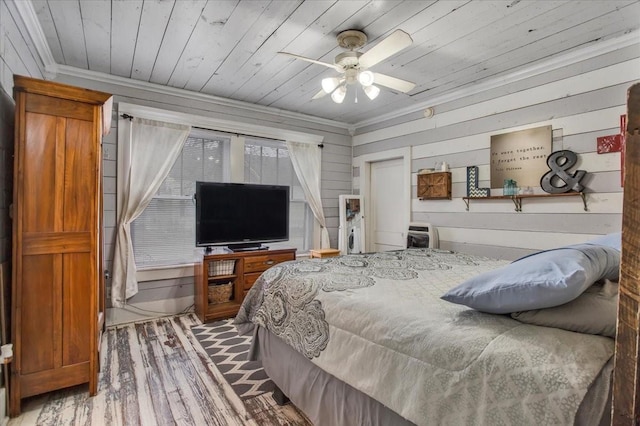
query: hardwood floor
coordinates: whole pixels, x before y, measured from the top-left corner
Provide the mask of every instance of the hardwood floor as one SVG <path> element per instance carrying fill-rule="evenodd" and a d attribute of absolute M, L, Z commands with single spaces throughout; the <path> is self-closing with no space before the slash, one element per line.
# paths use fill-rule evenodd
<path fill-rule="evenodd" d="M 191 326 L 200 322 L 192 313 L 180 316 L 163 318 L 146 322 L 109 327 L 103 338 L 101 349 L 101 364 L 98 394 L 92 398 L 88 396 L 88 386 L 84 385 L 23 400 L 21 416 L 10 420 L 9 425 L 37 425 L 41 426 L 78 425 L 263 425 L 310 425 L 307 419 L 292 405 L 278 406 L 268 394 L 249 400 L 248 411 L 189 332 Z"/>

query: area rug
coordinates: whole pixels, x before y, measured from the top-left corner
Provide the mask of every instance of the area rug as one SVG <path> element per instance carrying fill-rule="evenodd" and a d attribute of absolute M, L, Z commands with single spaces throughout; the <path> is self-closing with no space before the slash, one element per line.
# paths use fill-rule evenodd
<path fill-rule="evenodd" d="M 231 319 L 201 325 L 193 326 L 191 330 L 198 341 L 223 376 L 242 401 L 273 391 L 276 387 L 266 374 L 259 361 L 247 361 L 251 340 L 251 335 L 239 336 Z"/>

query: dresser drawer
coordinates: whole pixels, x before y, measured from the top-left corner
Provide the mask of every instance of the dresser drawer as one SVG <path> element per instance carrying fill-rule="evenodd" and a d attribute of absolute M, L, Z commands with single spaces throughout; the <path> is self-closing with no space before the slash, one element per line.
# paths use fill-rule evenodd
<path fill-rule="evenodd" d="M 245 291 L 248 291 L 253 285 L 257 279 L 261 276 L 262 272 L 257 272 L 255 273 L 246 273 L 244 276 L 244 283 L 243 287 Z"/>
<path fill-rule="evenodd" d="M 284 253 L 282 254 L 267 254 L 259 256 L 249 256 L 244 259 L 244 270 L 245 274 L 255 272 L 262 272 L 275 265 L 279 263 L 291 260 L 294 260 L 295 256 L 294 254 Z"/>

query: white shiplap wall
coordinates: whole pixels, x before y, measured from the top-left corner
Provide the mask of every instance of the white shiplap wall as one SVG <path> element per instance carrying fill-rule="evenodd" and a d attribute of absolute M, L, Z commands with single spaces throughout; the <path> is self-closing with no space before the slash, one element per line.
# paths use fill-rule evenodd
<path fill-rule="evenodd" d="M 595 137 L 618 132 L 618 115 L 624 113 L 627 87 L 639 78 L 639 45 L 634 45 L 575 64 L 436 106 L 436 115 L 428 121 L 418 111 L 358 129 L 353 141 L 342 127 L 257 112 L 164 94 L 160 91 L 138 89 L 81 77 L 59 76 L 62 82 L 114 93 L 116 103 L 120 101 L 159 108 L 219 117 L 324 135 L 325 139 L 322 168 L 322 194 L 333 247 L 337 245 L 338 195 L 352 191 L 352 165 L 358 164 L 358 157 L 402 147 L 412 147 L 412 220 L 433 222 L 439 229 L 443 247 L 509 258 L 553 245 L 581 241 L 592 235 L 603 234 L 619 229 L 622 195 L 619 183 L 619 154 L 595 155 Z M 468 213 L 460 197 L 466 194 L 465 170 L 468 165 L 480 165 L 480 186 L 488 185 L 488 152 L 490 135 L 551 123 L 555 131 L 554 149 L 571 149 L 581 154 L 581 167 L 591 172 L 586 181 L 589 189 L 589 212 L 583 212 L 579 198 L 564 200 L 525 201 L 522 214 L 514 212 L 511 202 L 473 202 Z M 44 78 L 43 67 L 11 1 L 0 0 L 0 83 L 5 93 L 12 93 L 12 74 Z M 415 171 L 444 160 L 452 166 L 454 180 L 453 201 L 418 201 L 415 196 Z M 116 127 L 104 140 L 105 228 L 107 269 L 111 268 L 115 222 L 116 155 Z M 192 292 L 192 280 L 182 278 L 143 284 L 141 294 L 132 302 L 146 303 L 188 297 Z M 354 170 L 353 187 L 360 187 L 358 170 Z"/>
<path fill-rule="evenodd" d="M 532 251 L 585 241 L 593 236 L 617 231 L 621 228 L 622 190 L 620 183 L 620 153 L 596 154 L 596 137 L 619 133 L 619 115 L 626 113 L 626 89 L 640 78 L 640 48 L 636 45 L 538 76 L 447 104 L 434 106 L 436 114 L 430 119 L 414 114 L 360 129 L 354 137 L 354 167 L 361 157 L 403 147 L 412 147 L 412 187 L 411 220 L 429 222 L 439 228 L 441 247 L 509 259 L 513 259 Z M 521 213 L 516 213 L 510 200 L 472 201 L 468 212 L 461 198 L 466 196 L 466 166 L 479 165 L 480 187 L 490 187 L 489 164 L 490 135 L 551 124 L 554 131 L 553 150 L 568 149 L 580 154 L 577 168 L 589 171 L 584 181 L 588 192 L 588 212 L 584 211 L 580 197 L 525 200 Z M 433 167 L 438 161 L 446 161 L 451 166 L 453 186 L 453 200 L 418 200 L 416 196 L 416 173 L 420 168 Z M 360 188 L 360 177 L 354 177 L 354 188 Z M 499 196 L 500 190 L 491 190 Z"/>
<path fill-rule="evenodd" d="M 195 100 L 189 97 L 171 96 L 158 89 L 131 88 L 97 79 L 59 75 L 56 80 L 64 83 L 102 91 L 114 94 L 114 109 L 111 132 L 103 140 L 104 209 L 105 235 L 105 268 L 111 271 L 115 236 L 116 216 L 117 103 L 123 102 L 253 124 L 322 135 L 324 146 L 322 158 L 322 193 L 324 208 L 332 246 L 337 247 L 338 209 L 338 195 L 351 193 L 351 159 L 352 155 L 351 138 L 344 126 L 333 126 L 284 116 L 276 111 L 272 114 L 264 111 L 256 111 L 208 102 L 205 97 Z M 13 73 L 43 79 L 43 66 L 29 39 L 24 37 L 26 33 L 13 3 L 0 0 L 0 82 L 5 92 L 11 94 L 13 86 Z M 132 305 L 170 313 L 193 295 L 193 278 L 187 277 L 175 279 L 141 283 L 140 293 L 130 300 Z M 12 144 L 12 139 L 3 139 L 3 143 L 7 141 Z"/>
<path fill-rule="evenodd" d="M 350 193 L 352 181 L 351 172 L 351 137 L 344 128 L 333 127 L 302 120 L 286 119 L 275 114 L 270 115 L 264 112 L 253 112 L 243 109 L 235 109 L 202 100 L 197 100 L 172 96 L 156 91 L 127 87 L 112 83 L 65 75 L 60 75 L 56 81 L 106 92 L 114 94 L 114 106 L 113 127 L 109 135 L 103 139 L 104 205 L 105 231 L 105 267 L 111 271 L 115 237 L 116 213 L 117 105 L 121 102 L 221 119 L 254 124 L 314 134 L 323 136 L 322 169 L 322 179 L 321 184 L 324 209 L 332 246 L 337 248 L 338 208 L 338 195 Z M 140 283 L 140 292 L 128 302 L 134 307 L 164 312 L 177 312 L 192 303 L 193 289 L 193 280 L 191 276 L 173 279 Z"/>

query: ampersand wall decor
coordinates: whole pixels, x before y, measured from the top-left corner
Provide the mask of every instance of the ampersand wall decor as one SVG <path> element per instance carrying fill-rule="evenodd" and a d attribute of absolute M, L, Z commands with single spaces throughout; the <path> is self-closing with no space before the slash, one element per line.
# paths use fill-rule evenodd
<path fill-rule="evenodd" d="M 541 187 L 545 192 L 553 194 L 565 193 L 570 191 L 581 192 L 585 187 L 579 183 L 586 174 L 586 170 L 578 170 L 572 174 L 567 171 L 577 163 L 577 154 L 568 150 L 562 150 L 551 153 L 547 158 L 547 165 L 551 170 L 543 175 L 540 182 Z"/>

